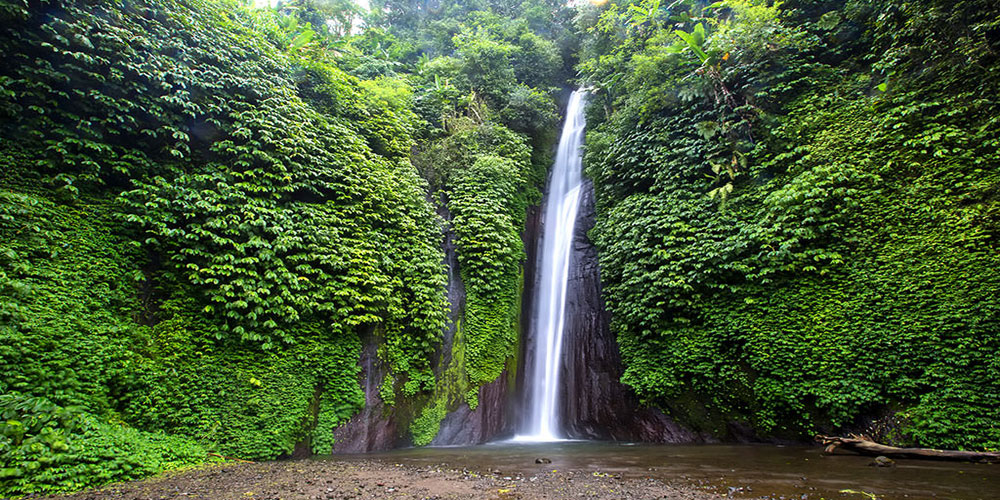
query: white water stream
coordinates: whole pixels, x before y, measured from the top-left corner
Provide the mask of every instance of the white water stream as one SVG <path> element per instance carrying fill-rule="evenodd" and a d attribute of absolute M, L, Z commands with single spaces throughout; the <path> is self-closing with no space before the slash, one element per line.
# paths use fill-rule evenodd
<path fill-rule="evenodd" d="M 523 424 L 515 441 L 556 441 L 562 439 L 559 423 L 558 408 L 566 293 L 574 230 L 581 190 L 581 148 L 584 136 L 585 119 L 584 115 L 585 92 L 577 89 L 571 96 L 551 176 L 542 229 L 543 233 L 538 272 L 540 276 L 539 285 L 536 291 L 532 317 L 535 342 L 531 366 L 527 367 L 525 382 L 529 387 Z"/>

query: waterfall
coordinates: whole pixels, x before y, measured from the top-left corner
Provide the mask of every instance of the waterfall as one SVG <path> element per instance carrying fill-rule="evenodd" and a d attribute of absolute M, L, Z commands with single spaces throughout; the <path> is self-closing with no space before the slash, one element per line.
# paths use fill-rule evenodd
<path fill-rule="evenodd" d="M 532 350 L 532 361 L 526 372 L 525 385 L 528 390 L 523 424 L 515 440 L 526 441 L 553 441 L 562 438 L 559 424 L 558 405 L 563 338 L 565 303 L 574 229 L 581 192 L 581 148 L 584 135 L 585 119 L 584 115 L 585 91 L 577 90 L 571 95 L 550 181 L 544 213 L 542 244 L 538 269 L 539 281 L 531 316 L 535 345 L 528 348 Z"/>

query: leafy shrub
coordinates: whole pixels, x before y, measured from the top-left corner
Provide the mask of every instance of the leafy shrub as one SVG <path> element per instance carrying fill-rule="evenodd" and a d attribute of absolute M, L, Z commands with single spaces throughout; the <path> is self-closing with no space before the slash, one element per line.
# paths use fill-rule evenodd
<path fill-rule="evenodd" d="M 554 103 L 549 96 L 535 89 L 522 85 L 517 85 L 508 96 L 506 106 L 499 112 L 505 124 L 512 129 L 524 133 L 529 133 L 553 128 L 557 126 L 558 118 Z"/>
<path fill-rule="evenodd" d="M 0 396 L 0 415 L 5 420 L 0 425 L 0 488 L 0 494 L 13 496 L 79 489 L 102 485 L 108 482 L 142 478 L 165 470 L 204 462 L 207 458 L 205 450 L 191 441 L 158 433 L 141 432 L 119 423 L 102 422 L 90 414 L 82 413 L 80 408 L 58 406 L 43 398 L 5 394 Z"/>
<path fill-rule="evenodd" d="M 500 374 L 507 358 L 515 355 L 514 348 L 517 343 L 517 322 L 520 309 L 518 292 L 520 265 L 524 255 L 520 232 L 525 214 L 523 204 L 519 207 L 510 202 L 517 199 L 524 183 L 523 170 L 525 165 L 518 165 L 513 159 L 482 155 L 471 166 L 453 173 L 450 187 L 449 206 L 454 216 L 453 222 L 459 254 L 460 267 L 467 291 L 466 334 L 466 358 L 469 381 L 475 386 L 495 380 Z"/>
<path fill-rule="evenodd" d="M 362 84 L 294 39 L 276 14 L 226 1 L 183 0 L 94 5 L 84 2 L 2 2 L 0 36 L 7 63 L 0 72 L 0 173 L 0 337 L 0 392 L 6 396 L 50 399 L 56 410 L 79 407 L 79 419 L 48 418 L 54 433 L 38 431 L 38 441 L 10 449 L 3 469 L 19 469 L 17 492 L 67 490 L 145 476 L 163 469 L 204 460 L 206 450 L 247 458 L 272 459 L 289 453 L 308 439 L 318 451 L 331 449 L 332 431 L 364 405 L 358 378 L 361 333 L 374 330 L 386 341 L 380 351 L 394 376 L 421 392 L 435 387 L 430 359 L 446 320 L 441 224 L 426 197 L 426 185 L 409 161 L 416 124 L 407 86 L 388 78 Z M 18 465 L 65 459 L 58 467 Z"/>
<path fill-rule="evenodd" d="M 899 427 L 892 437 L 904 443 L 956 448 L 1000 447 L 995 423 L 1000 400 L 997 331 L 1000 327 L 997 174 L 996 126 L 997 59 L 986 56 L 997 12 L 990 2 L 974 1 L 949 4 L 928 0 L 901 7 L 858 2 L 720 2 L 703 11 L 699 2 L 676 2 L 664 11 L 645 1 L 626 10 L 609 5 L 594 22 L 580 69 L 599 90 L 590 110 L 586 165 L 595 182 L 599 220 L 592 234 L 599 248 L 605 292 L 626 367 L 623 378 L 647 403 L 665 408 L 690 425 L 725 437 L 733 421 L 748 423 L 762 436 L 803 437 L 817 431 L 862 431 L 866 418 L 894 415 Z M 952 33 L 961 43 L 943 44 L 941 30 Z"/>

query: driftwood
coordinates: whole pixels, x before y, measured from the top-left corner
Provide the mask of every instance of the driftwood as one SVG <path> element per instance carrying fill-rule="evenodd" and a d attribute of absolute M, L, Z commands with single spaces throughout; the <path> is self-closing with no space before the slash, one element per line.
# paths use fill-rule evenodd
<path fill-rule="evenodd" d="M 841 437 L 818 435 L 814 439 L 826 446 L 825 453 L 831 453 L 838 448 L 869 456 L 883 456 L 892 458 L 942 460 L 975 462 L 1000 463 L 1000 453 L 994 452 L 979 452 L 948 450 L 941 450 L 922 448 L 902 448 L 883 445 L 861 436 L 852 435 L 848 437 Z"/>

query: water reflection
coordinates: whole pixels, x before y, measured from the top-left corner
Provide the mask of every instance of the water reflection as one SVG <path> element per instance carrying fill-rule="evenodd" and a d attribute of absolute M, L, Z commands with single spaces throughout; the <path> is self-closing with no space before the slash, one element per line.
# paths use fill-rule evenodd
<path fill-rule="evenodd" d="M 894 468 L 869 467 L 872 458 L 853 455 L 824 455 L 820 447 L 757 445 L 662 445 L 584 442 L 564 442 L 537 444 L 499 442 L 475 447 L 416 448 L 359 456 L 415 465 L 442 465 L 453 468 L 464 468 L 484 473 L 498 470 L 505 474 L 530 475 L 552 470 L 608 473 L 633 478 L 651 478 L 682 484 L 692 484 L 737 497 L 763 497 L 794 499 L 848 498 L 863 499 L 863 495 L 840 492 L 846 489 L 873 493 L 884 499 L 1000 499 L 1000 469 L 997 465 L 908 460 L 897 460 Z M 548 458 L 552 463 L 535 464 L 537 458 Z"/>

